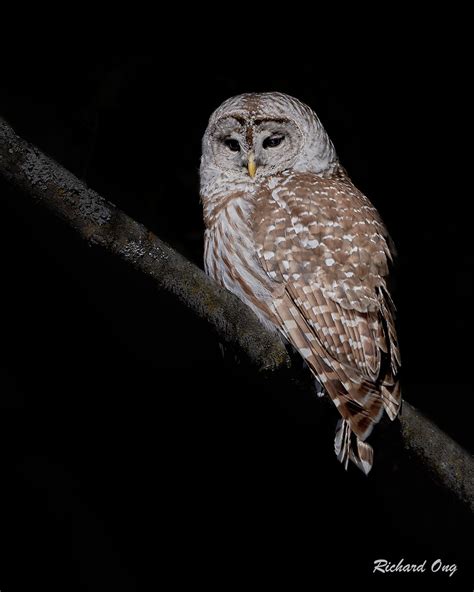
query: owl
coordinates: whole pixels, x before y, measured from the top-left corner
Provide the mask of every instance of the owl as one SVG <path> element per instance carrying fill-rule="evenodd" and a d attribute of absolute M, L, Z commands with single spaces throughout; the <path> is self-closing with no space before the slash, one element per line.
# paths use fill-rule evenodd
<path fill-rule="evenodd" d="M 317 380 L 320 395 L 328 395 L 340 414 L 334 442 L 335 453 L 347 470 L 349 459 L 367 475 L 373 465 L 373 449 L 366 441 L 374 426 L 385 412 L 392 421 L 397 416 L 401 403 L 399 380 L 400 355 L 394 322 L 395 310 L 387 285 L 390 264 L 393 258 L 392 242 L 378 213 L 367 197 L 356 188 L 339 162 L 334 146 L 315 113 L 299 100 L 280 93 L 252 93 L 229 98 L 211 116 L 203 138 L 200 174 L 200 190 L 205 226 L 205 268 L 207 273 L 222 286 L 235 294 L 254 311 L 264 325 L 281 336 L 297 350 Z"/>

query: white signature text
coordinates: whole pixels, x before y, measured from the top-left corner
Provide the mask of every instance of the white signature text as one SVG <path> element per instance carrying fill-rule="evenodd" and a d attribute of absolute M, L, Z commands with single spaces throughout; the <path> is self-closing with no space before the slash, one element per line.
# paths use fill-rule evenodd
<path fill-rule="evenodd" d="M 374 566 L 373 573 L 377 572 L 384 573 L 423 573 L 429 570 L 434 573 L 447 574 L 450 578 L 457 570 L 457 564 L 444 564 L 441 559 L 436 559 L 430 565 L 426 559 L 423 563 L 416 564 L 406 563 L 404 559 L 400 559 L 398 563 L 391 562 L 385 559 L 374 560 Z"/>

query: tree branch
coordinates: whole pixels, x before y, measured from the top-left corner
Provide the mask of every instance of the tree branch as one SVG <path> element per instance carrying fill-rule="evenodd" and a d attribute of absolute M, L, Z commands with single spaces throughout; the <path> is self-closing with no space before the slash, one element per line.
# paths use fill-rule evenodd
<path fill-rule="evenodd" d="M 238 347 L 259 370 L 275 370 L 291 364 L 282 340 L 262 327 L 253 312 L 236 297 L 218 286 L 198 268 L 146 229 L 99 195 L 68 171 L 17 135 L 5 120 L 0 117 L 0 171 L 12 184 L 44 205 L 75 229 L 90 244 L 99 245 L 121 258 L 154 280 L 157 286 L 174 294 L 180 301 L 213 326 L 223 340 Z M 410 456 L 414 457 L 433 473 L 437 481 L 454 493 L 456 497 L 474 512 L 474 460 L 467 452 L 412 406 L 405 402 L 400 420 L 404 446 Z"/>
<path fill-rule="evenodd" d="M 424 466 L 438 482 L 452 492 L 462 503 L 466 505 L 474 512 L 474 461 L 471 455 L 416 408 L 404 400 L 400 420 L 403 445 L 408 454 L 413 457 Z"/>
<path fill-rule="evenodd" d="M 15 186 L 38 201 L 69 224 L 90 244 L 102 246 L 108 251 L 118 256 L 154 280 L 157 286 L 171 292 L 184 304 L 213 326 L 219 335 L 227 342 L 237 345 L 260 370 L 269 370 L 290 363 L 282 341 L 264 330 L 255 314 L 236 297 L 213 282 L 200 269 L 159 239 L 151 232 L 99 195 L 67 170 L 33 146 L 17 136 L 9 124 L 0 117 L 0 172 Z"/>

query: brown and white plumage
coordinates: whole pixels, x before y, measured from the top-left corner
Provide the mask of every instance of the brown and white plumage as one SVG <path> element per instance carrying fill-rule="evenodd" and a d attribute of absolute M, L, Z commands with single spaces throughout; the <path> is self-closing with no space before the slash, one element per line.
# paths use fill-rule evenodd
<path fill-rule="evenodd" d="M 278 331 L 296 348 L 342 415 L 336 430 L 335 452 L 346 467 L 349 459 L 367 474 L 373 463 L 373 449 L 365 441 L 385 410 L 391 420 L 397 416 L 401 401 L 398 378 L 400 360 L 394 324 L 394 308 L 387 287 L 391 251 L 387 232 L 376 210 L 365 196 L 357 190 L 339 163 L 333 146 L 315 114 L 296 99 L 277 93 L 242 95 L 226 101 L 212 116 L 204 138 L 201 171 L 201 195 L 206 226 L 205 265 L 208 273 L 252 308 L 268 327 Z"/>

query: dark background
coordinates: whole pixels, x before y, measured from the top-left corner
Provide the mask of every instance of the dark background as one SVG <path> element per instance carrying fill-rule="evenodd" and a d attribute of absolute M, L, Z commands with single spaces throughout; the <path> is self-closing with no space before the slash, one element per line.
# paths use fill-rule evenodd
<path fill-rule="evenodd" d="M 376 467 L 367 480 L 352 467 L 345 474 L 332 453 L 334 425 L 319 424 L 320 400 L 288 382 L 262 379 L 244 362 L 219 354 L 218 339 L 201 320 L 114 258 L 84 244 L 66 226 L 0 179 L 0 245 L 2 301 L 0 376 L 2 466 L 0 548 L 0 589 L 5 592 L 28 589 L 69 590 L 143 590 L 163 585 L 273 588 L 277 583 L 287 589 L 321 589 L 321 577 L 384 589 L 421 586 L 470 590 L 472 523 L 463 509 L 399 452 L 396 430 L 389 430 L 377 448 Z M 211 112 L 227 97 L 245 91 L 280 90 L 300 98 L 316 109 L 350 175 L 380 211 L 399 250 L 395 297 L 399 312 L 404 395 L 468 450 L 473 449 L 471 355 L 473 277 L 469 203 L 472 198 L 457 144 L 464 131 L 463 81 L 440 45 L 437 52 L 422 45 L 408 56 L 372 51 L 323 61 L 318 50 L 313 58 L 248 60 L 246 51 L 234 56 L 196 53 L 182 58 L 171 47 L 147 56 L 74 52 L 62 47 L 49 54 L 33 52 L 1 65 L 0 112 L 21 134 L 192 260 L 202 266 L 203 227 L 198 192 L 200 140 Z M 370 575 L 376 558 L 430 565 L 436 558 L 459 565 L 456 575 Z"/>

